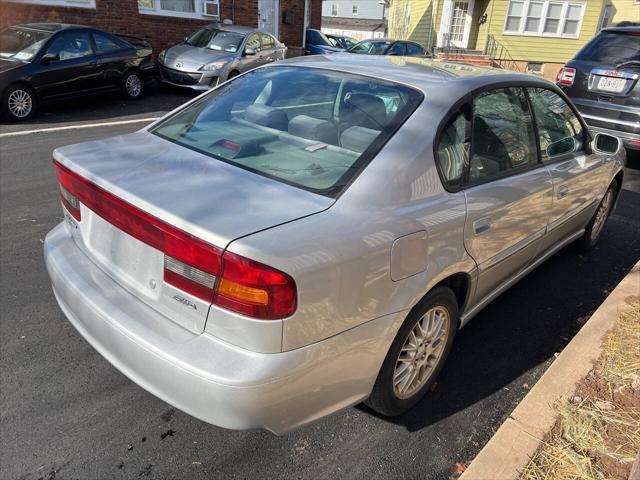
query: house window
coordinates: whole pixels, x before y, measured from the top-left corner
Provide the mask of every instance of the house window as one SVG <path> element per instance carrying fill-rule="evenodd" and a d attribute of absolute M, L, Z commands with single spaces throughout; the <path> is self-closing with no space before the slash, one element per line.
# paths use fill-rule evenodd
<path fill-rule="evenodd" d="M 338 14 L 338 4 L 332 4 L 331 11 L 331 15 L 333 16 L 337 16 Z"/>
<path fill-rule="evenodd" d="M 219 18 L 219 0 L 138 0 L 138 5 L 140 13 L 179 17 L 199 18 L 202 17 L 212 17 Z"/>
<path fill-rule="evenodd" d="M 511 34 L 560 37 L 578 38 L 585 8 L 585 3 L 555 1 L 551 0 L 510 0 L 505 21 L 504 34 Z"/>
<path fill-rule="evenodd" d="M 352 14 L 354 15 L 358 15 L 358 9 L 359 9 L 358 5 L 354 4 L 352 7 Z"/>
<path fill-rule="evenodd" d="M 10 0 L 13 2 L 18 3 L 35 4 L 39 5 L 56 6 L 76 7 L 85 8 L 91 8 L 95 9 L 96 5 L 94 0 Z"/>

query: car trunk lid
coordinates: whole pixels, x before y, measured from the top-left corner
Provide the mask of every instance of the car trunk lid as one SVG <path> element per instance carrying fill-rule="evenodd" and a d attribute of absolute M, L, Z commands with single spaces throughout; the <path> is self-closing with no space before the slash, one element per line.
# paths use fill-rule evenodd
<path fill-rule="evenodd" d="M 54 151 L 54 160 L 64 169 L 79 177 L 78 182 L 90 182 L 86 188 L 94 192 L 79 195 L 78 208 L 79 222 L 74 216 L 74 206 L 66 199 L 65 217 L 70 231 L 81 249 L 119 284 L 135 296 L 191 331 L 198 333 L 203 331 L 211 299 L 191 293 L 189 288 L 182 289 L 179 282 L 167 282 L 167 270 L 180 273 L 204 285 L 215 280 L 215 269 L 203 263 L 195 271 L 184 258 L 196 257 L 210 248 L 213 256 L 220 254 L 231 241 L 240 237 L 325 210 L 335 201 L 247 171 L 175 144 L 144 131 L 128 135 L 63 147 Z M 162 248 L 171 242 L 175 243 L 174 253 Z M 183 249 L 181 242 L 188 242 L 191 252 L 181 253 Z"/>

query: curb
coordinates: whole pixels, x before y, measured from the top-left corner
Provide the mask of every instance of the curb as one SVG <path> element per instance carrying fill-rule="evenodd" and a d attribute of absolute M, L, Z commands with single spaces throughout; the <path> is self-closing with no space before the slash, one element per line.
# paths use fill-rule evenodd
<path fill-rule="evenodd" d="M 601 352 L 605 335 L 613 328 L 620 312 L 633 301 L 640 301 L 640 260 L 609 295 L 524 398 L 471 463 L 459 480 L 515 480 L 537 450 L 544 437 L 554 426 L 557 416 L 552 404 L 558 399 L 572 395 L 577 385 L 592 369 Z"/>

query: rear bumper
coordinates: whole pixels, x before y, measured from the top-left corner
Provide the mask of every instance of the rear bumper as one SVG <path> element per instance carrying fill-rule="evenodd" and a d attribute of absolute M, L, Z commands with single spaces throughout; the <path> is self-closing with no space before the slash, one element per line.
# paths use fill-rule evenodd
<path fill-rule="evenodd" d="M 622 140 L 626 148 L 634 150 L 640 150 L 640 134 L 635 134 L 618 130 L 589 125 L 588 119 L 586 119 L 588 125 L 590 130 L 595 133 L 602 133 L 618 137 Z"/>
<path fill-rule="evenodd" d="M 273 354 L 259 354 L 230 345 L 206 333 L 196 335 L 181 327 L 143 303 L 123 289 L 94 264 L 74 243 L 62 223 L 47 235 L 44 248 L 46 264 L 57 301 L 67 318 L 90 344 L 126 376 L 156 396 L 201 420 L 230 429 L 264 428 L 279 434 L 361 401 L 369 395 L 383 359 L 404 316 L 403 312 L 379 318 L 321 342 L 288 352 Z"/>

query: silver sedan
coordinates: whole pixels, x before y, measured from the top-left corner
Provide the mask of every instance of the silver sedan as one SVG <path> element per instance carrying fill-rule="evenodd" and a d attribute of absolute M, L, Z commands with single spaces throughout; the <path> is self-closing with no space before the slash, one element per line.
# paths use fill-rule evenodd
<path fill-rule="evenodd" d="M 589 249 L 597 242 L 621 188 L 624 158 L 619 139 L 601 134 L 592 137 L 574 106 L 554 84 L 532 76 L 428 60 L 336 54 L 290 60 L 254 70 L 199 97 L 136 133 L 55 149 L 54 156 L 65 220 L 47 235 L 44 248 L 47 267 L 60 308 L 85 339 L 129 378 L 165 401 L 202 420 L 231 429 L 265 428 L 279 434 L 363 401 L 384 415 L 399 415 L 420 402 L 442 368 L 458 330 L 491 301 L 566 244 Z"/>
<path fill-rule="evenodd" d="M 161 82 L 198 91 L 205 91 L 235 76 L 262 65 L 285 58 L 287 47 L 268 33 L 260 32 L 253 28 L 221 24 L 212 24 L 198 30 L 186 38 L 184 42 L 162 51 L 158 57 L 158 63 Z"/>

